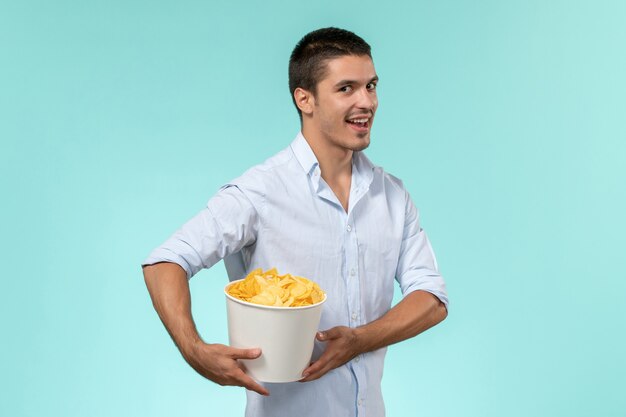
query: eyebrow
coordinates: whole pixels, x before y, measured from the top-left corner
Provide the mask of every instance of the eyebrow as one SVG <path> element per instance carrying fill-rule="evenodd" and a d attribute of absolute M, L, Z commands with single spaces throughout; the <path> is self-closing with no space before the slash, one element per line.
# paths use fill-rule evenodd
<path fill-rule="evenodd" d="M 341 80 L 335 84 L 335 87 L 337 87 L 341 85 L 350 84 L 356 84 L 359 82 L 355 80 Z M 379 81 L 379 77 L 376 75 L 369 81 L 367 82 L 370 83 L 376 81 L 376 82 Z"/>

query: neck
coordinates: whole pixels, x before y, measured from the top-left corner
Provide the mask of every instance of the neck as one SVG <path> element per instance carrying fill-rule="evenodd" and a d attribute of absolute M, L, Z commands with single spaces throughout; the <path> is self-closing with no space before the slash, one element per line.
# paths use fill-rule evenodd
<path fill-rule="evenodd" d="M 328 141 L 325 141 L 318 132 L 307 131 L 304 127 L 302 133 L 311 148 L 317 159 L 320 167 L 322 178 L 328 183 L 334 183 L 341 179 L 346 177 L 350 178 L 352 173 L 352 160 L 353 152 L 352 150 L 329 144 Z"/>

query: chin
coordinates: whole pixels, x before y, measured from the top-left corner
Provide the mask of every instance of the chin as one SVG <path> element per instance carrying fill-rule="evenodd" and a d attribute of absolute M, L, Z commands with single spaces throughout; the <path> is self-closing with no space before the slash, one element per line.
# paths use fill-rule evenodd
<path fill-rule="evenodd" d="M 358 145 L 351 148 L 351 150 L 356 152 L 365 150 L 369 145 L 370 144 L 369 141 L 359 144 Z"/>
<path fill-rule="evenodd" d="M 370 144 L 370 139 L 369 134 L 368 136 L 361 138 L 349 148 L 353 151 L 361 151 L 367 148 Z"/>

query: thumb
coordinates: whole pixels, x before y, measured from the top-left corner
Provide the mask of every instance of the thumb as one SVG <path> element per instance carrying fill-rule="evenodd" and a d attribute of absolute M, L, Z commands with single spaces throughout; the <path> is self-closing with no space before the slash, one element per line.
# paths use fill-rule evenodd
<path fill-rule="evenodd" d="M 338 327 L 333 327 L 333 328 L 323 331 L 319 331 L 316 336 L 318 340 L 323 341 L 337 338 L 340 334 L 340 331 Z"/>
<path fill-rule="evenodd" d="M 231 348 L 231 357 L 234 359 L 254 359 L 260 356 L 261 354 L 261 348 L 243 349 L 235 348 Z"/>

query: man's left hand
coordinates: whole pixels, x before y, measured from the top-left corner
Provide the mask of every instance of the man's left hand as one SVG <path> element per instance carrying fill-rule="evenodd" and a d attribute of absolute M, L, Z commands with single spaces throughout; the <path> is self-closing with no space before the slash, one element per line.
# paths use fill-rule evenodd
<path fill-rule="evenodd" d="M 303 371 L 303 377 L 299 382 L 306 382 L 318 379 L 330 371 L 346 363 L 361 353 L 359 350 L 358 341 L 354 329 L 344 326 L 337 326 L 325 331 L 317 333 L 316 339 L 323 342 L 327 342 L 325 350 L 318 360 L 311 364 L 308 368 Z"/>

